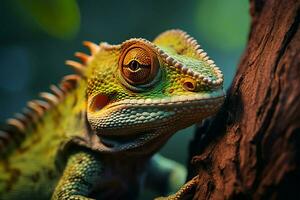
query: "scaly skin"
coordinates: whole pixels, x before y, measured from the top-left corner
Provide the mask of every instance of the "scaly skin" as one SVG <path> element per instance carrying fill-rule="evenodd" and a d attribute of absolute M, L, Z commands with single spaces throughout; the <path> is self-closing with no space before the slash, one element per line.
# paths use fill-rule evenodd
<path fill-rule="evenodd" d="M 222 89 L 223 75 L 213 62 L 200 47 L 195 40 L 182 31 L 178 30 L 171 30 L 161 34 L 152 42 L 142 39 L 130 39 L 119 45 L 110 45 L 106 43 L 94 44 L 90 42 L 83 43 L 91 49 L 91 56 L 81 53 L 74 54 L 83 62 L 67 61 L 79 74 L 66 76 L 58 87 L 51 86 L 52 93 L 41 93 L 42 100 L 30 101 L 25 110 L 7 121 L 7 127 L 0 131 L 0 153 L 3 157 L 0 161 L 0 199 L 69 199 L 136 199 L 142 185 L 155 189 L 162 195 L 166 195 L 176 192 L 184 182 L 186 171 L 180 164 L 157 155 L 153 156 L 174 133 L 216 113 L 224 100 L 224 94 Z M 186 191 L 190 189 L 195 181 L 187 183 L 178 193 L 169 197 L 171 199 L 180 199 Z"/>

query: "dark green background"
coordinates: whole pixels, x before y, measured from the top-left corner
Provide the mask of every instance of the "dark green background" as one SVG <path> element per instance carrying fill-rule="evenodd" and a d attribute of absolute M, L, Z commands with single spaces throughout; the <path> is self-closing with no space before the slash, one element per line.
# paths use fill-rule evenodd
<path fill-rule="evenodd" d="M 202 46 L 221 68 L 225 76 L 225 88 L 228 88 L 233 77 L 240 57 L 244 49 L 249 28 L 248 2 L 239 0 L 206 0 L 182 1 L 178 0 L 168 1 L 159 0 L 151 1 L 131 0 L 133 1 L 65 0 L 0 0 L 0 97 L 0 119 L 2 123 L 15 112 L 19 111 L 25 104 L 27 100 L 37 97 L 38 92 L 48 90 L 48 86 L 53 83 L 57 83 L 63 75 L 73 72 L 63 64 L 66 59 L 72 59 L 74 51 L 87 51 L 81 44 L 83 40 L 89 40 L 98 43 L 102 41 L 117 44 L 132 37 L 143 37 L 150 40 L 163 31 L 173 28 L 181 28 L 197 39 Z M 162 154 L 183 163 L 187 162 L 187 152 L 188 142 L 192 136 L 193 126 L 176 134 L 162 150 Z M 150 196 L 149 190 L 143 197 Z"/>

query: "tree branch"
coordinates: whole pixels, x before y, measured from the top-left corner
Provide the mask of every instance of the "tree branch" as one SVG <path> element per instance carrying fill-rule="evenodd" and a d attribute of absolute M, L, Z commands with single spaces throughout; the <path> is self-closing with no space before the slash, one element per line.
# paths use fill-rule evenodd
<path fill-rule="evenodd" d="M 300 192 L 298 188 L 300 159 L 299 151 L 300 139 L 300 33 L 299 29 L 300 17 L 300 1 L 294 0 L 251 0 L 250 12 L 252 17 L 251 29 L 248 44 L 232 84 L 227 94 L 227 98 L 221 111 L 212 119 L 207 121 L 197 128 L 196 135 L 190 146 L 190 156 L 192 163 L 189 167 L 189 177 L 199 174 L 199 183 L 193 199 L 289 199 L 300 198 Z"/>

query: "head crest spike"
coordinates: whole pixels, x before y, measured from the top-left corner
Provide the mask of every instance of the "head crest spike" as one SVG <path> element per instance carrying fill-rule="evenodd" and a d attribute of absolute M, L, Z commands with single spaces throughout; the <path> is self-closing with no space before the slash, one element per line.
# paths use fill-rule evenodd
<path fill-rule="evenodd" d="M 69 75 L 65 75 L 62 80 L 63 81 L 67 81 L 76 82 L 80 80 L 81 79 L 80 76 L 79 76 L 75 74 L 71 74 Z"/>
<path fill-rule="evenodd" d="M 80 59 L 83 63 L 84 64 L 86 64 L 88 61 L 90 57 L 89 55 L 88 57 L 88 55 L 81 52 L 77 52 L 76 51 L 75 56 Z"/>
<path fill-rule="evenodd" d="M 48 102 L 41 100 L 33 100 L 31 101 L 35 103 L 42 108 L 44 111 L 45 109 L 45 111 L 50 109 L 51 107 L 51 106 Z"/>
<path fill-rule="evenodd" d="M 51 85 L 50 88 L 50 89 L 60 100 L 64 98 L 64 94 L 62 90 L 55 85 Z"/>
<path fill-rule="evenodd" d="M 11 118 L 7 119 L 6 123 L 11 126 L 15 127 L 16 128 L 22 133 L 24 132 L 26 128 L 24 124 L 19 120 L 14 118 Z"/>
<path fill-rule="evenodd" d="M 31 102 L 30 100 L 27 104 L 27 107 L 31 109 L 37 113 L 40 118 L 44 113 L 44 111 L 42 107 L 33 100 Z"/>
<path fill-rule="evenodd" d="M 8 131 L 0 130 L 0 140 L 4 142 L 5 144 L 9 142 L 11 139 L 11 135 L 7 132 Z"/>
<path fill-rule="evenodd" d="M 71 74 L 73 75 L 68 75 L 64 76 L 59 86 L 61 91 L 65 92 L 64 93 L 68 92 L 68 91 L 73 89 L 77 86 L 78 82 L 81 78 L 81 77 L 75 74 Z"/>
<path fill-rule="evenodd" d="M 29 123 L 28 122 L 28 117 L 22 113 L 15 113 L 14 115 L 14 119 L 15 118 L 21 121 L 25 124 Z"/>
<path fill-rule="evenodd" d="M 97 54 L 95 53 L 99 50 L 99 46 L 96 44 L 92 42 L 88 41 L 84 41 L 83 44 L 85 46 L 89 48 L 90 50 L 92 55 Z"/>
<path fill-rule="evenodd" d="M 37 121 L 38 120 L 38 116 L 33 112 L 32 111 L 30 108 L 26 107 L 25 106 L 22 110 L 22 112 L 25 116 L 29 117 L 27 118 L 33 122 Z"/>
<path fill-rule="evenodd" d="M 80 63 L 75 61 L 69 60 L 68 60 L 64 63 L 67 65 L 71 67 L 79 74 L 83 75 L 85 70 L 85 67 Z"/>
<path fill-rule="evenodd" d="M 48 102 L 52 104 L 53 105 L 57 105 L 59 103 L 59 99 L 54 95 L 50 93 L 46 92 L 42 92 L 41 94 L 40 92 L 40 97 L 41 97 L 47 101 Z"/>

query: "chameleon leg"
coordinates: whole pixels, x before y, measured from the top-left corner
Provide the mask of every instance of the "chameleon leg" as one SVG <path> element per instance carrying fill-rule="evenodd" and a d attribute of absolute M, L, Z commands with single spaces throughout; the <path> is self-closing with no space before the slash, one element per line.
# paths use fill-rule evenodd
<path fill-rule="evenodd" d="M 146 186 L 151 188 L 157 191 L 162 195 L 168 195 L 176 192 L 185 182 L 187 173 L 185 167 L 178 163 L 172 160 L 166 158 L 158 154 L 157 154 L 155 155 L 154 155 L 150 162 L 150 165 L 147 171 L 146 180 Z"/>
<path fill-rule="evenodd" d="M 87 197 L 90 193 L 92 189 L 100 178 L 101 171 L 102 171 L 100 163 L 96 156 L 89 152 L 80 151 L 71 155 L 68 160 L 67 164 L 61 177 L 56 187 L 51 200 L 93 200 Z"/>

